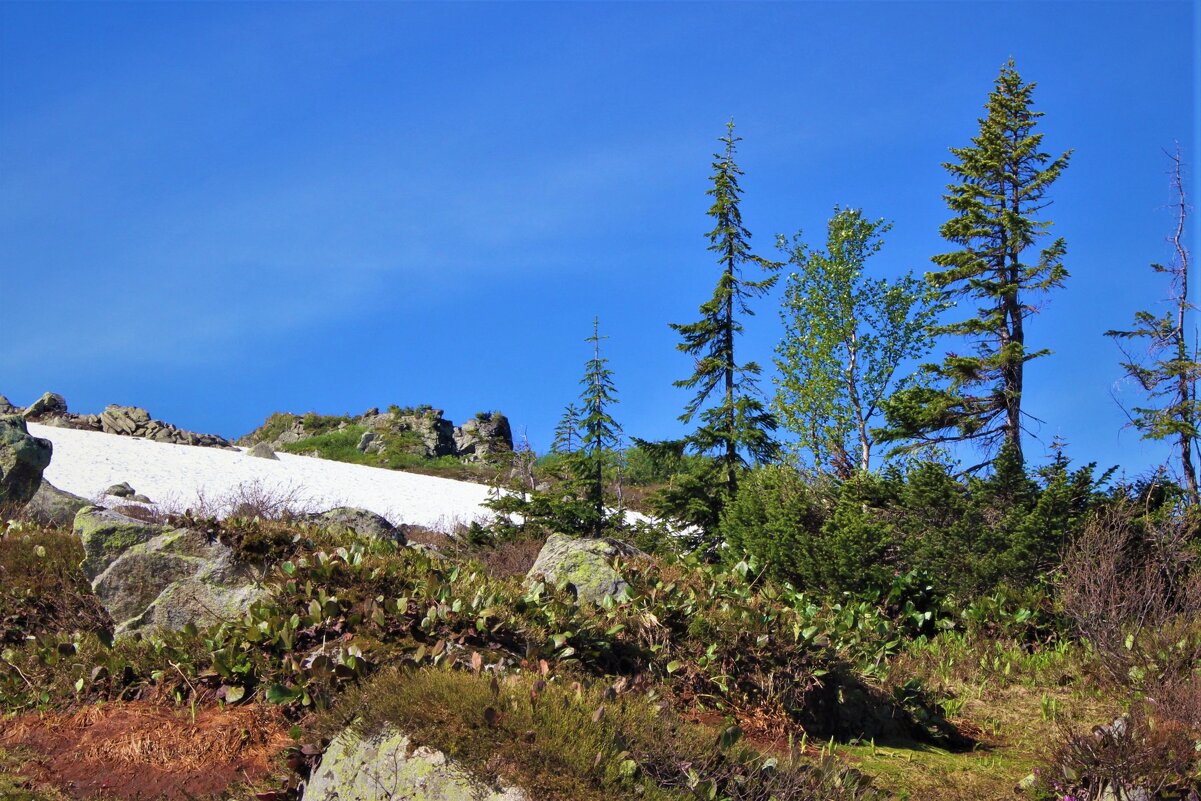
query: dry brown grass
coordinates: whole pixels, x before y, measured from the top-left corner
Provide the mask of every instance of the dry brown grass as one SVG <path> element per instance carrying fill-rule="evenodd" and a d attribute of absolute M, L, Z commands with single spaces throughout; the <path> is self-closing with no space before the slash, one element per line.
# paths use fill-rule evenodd
<path fill-rule="evenodd" d="M 21 772 L 32 780 L 69 792 L 74 797 L 194 799 L 222 793 L 240 783 L 252 784 L 272 774 L 276 757 L 291 744 L 279 712 L 258 706 L 202 709 L 191 715 L 187 711 L 140 702 L 136 703 L 89 706 L 71 713 L 31 713 L 0 722 L 0 747 L 25 749 L 35 755 Z"/>

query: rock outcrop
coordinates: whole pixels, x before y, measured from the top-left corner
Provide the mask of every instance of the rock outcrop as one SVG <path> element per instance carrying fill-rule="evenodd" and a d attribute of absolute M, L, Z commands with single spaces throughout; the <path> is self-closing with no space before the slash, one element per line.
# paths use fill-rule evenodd
<path fill-rule="evenodd" d="M 4 397 L 0 395 L 0 414 L 20 414 L 28 421 L 54 427 L 94 431 L 145 438 L 167 443 L 226 448 L 231 447 L 230 443 L 222 437 L 210 434 L 200 434 L 184 430 L 165 422 L 152 419 L 148 411 L 139 407 L 110 405 L 100 415 L 71 413 L 63 396 L 56 393 L 47 392 L 27 408 L 23 410 L 14 406 Z"/>
<path fill-rule="evenodd" d="M 34 437 L 29 434 L 25 420 L 19 415 L 0 416 L 0 503 L 23 506 L 33 498 L 42 480 L 42 473 L 50 463 L 52 452 L 52 443 L 48 440 Z"/>
<path fill-rule="evenodd" d="M 82 539 L 86 556 L 83 567 L 98 598 L 116 623 L 117 635 L 140 630 L 178 630 L 190 623 L 202 626 L 237 617 L 266 591 L 258 584 L 253 567 L 237 562 L 230 548 L 198 532 L 142 522 L 103 508 L 89 506 L 77 512 L 74 529 Z"/>
<path fill-rule="evenodd" d="M 291 451 L 321 456 L 321 449 L 315 445 L 311 451 L 303 447 L 305 441 L 324 435 L 346 432 L 361 453 L 379 456 L 382 464 L 387 464 L 389 455 L 401 454 L 423 458 L 455 457 L 471 461 L 492 461 L 513 449 L 511 426 L 504 415 L 496 412 L 482 413 L 458 427 L 445 417 L 442 410 L 426 406 L 404 409 L 394 406 L 385 412 L 372 408 L 357 416 L 296 415 L 283 413 L 274 414 L 258 429 L 240 440 L 239 444 L 250 446 L 263 443 L 276 450 L 302 443 Z"/>
<path fill-rule="evenodd" d="M 473 419 L 467 421 L 460 427 L 454 428 L 454 443 L 457 456 L 468 457 L 474 461 L 490 461 L 500 454 L 513 451 L 512 431 L 507 417 L 499 413 L 481 413 Z"/>
<path fill-rule="evenodd" d="M 36 422 L 51 417 L 57 417 L 67 414 L 68 410 L 65 398 L 61 395 L 51 392 L 46 392 L 32 404 L 24 410 L 23 415 L 26 420 Z"/>
<path fill-rule="evenodd" d="M 59 489 L 43 478 L 38 489 L 25 508 L 24 513 L 25 517 L 44 525 L 66 528 L 71 527 L 78 510 L 90 505 L 89 501 L 73 494 Z"/>
<path fill-rule="evenodd" d="M 415 801 L 527 801 L 528 796 L 518 788 L 493 789 L 484 785 L 439 751 L 414 745 L 404 733 L 388 728 L 369 736 L 360 735 L 351 728 L 344 731 L 332 740 L 309 780 L 304 795 L 304 801 L 392 801 L 397 798 Z"/>
<path fill-rule="evenodd" d="M 211 447 L 232 447 L 227 440 L 217 435 L 189 432 L 168 423 L 152 419 L 148 411 L 139 407 L 109 405 L 99 416 L 101 430 L 107 433 L 139 437 L 167 443 Z"/>
<path fill-rule="evenodd" d="M 612 539 L 573 538 L 562 534 L 551 534 L 527 575 L 527 579 L 534 580 L 541 577 L 551 584 L 567 583 L 580 602 L 600 603 L 605 596 L 620 596 L 629 585 L 613 565 L 615 559 L 639 555 L 641 551 L 628 544 Z"/>

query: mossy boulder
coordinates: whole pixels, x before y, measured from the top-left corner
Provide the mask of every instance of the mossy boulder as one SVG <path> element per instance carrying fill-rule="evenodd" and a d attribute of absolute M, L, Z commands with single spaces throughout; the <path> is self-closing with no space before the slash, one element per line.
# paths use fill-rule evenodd
<path fill-rule="evenodd" d="M 626 543 L 611 538 L 575 538 L 561 534 L 553 534 L 548 539 L 527 575 L 531 581 L 540 576 L 552 584 L 567 583 L 581 602 L 600 603 L 605 596 L 620 596 L 629 585 L 613 565 L 616 558 L 636 556 L 642 552 Z"/>
<path fill-rule="evenodd" d="M 51 461 L 52 445 L 49 440 L 34 437 L 29 434 L 25 419 L 16 415 L 0 415 L 0 504 L 11 504 L 20 507 L 33 498 L 42 480 L 42 473 Z"/>
<path fill-rule="evenodd" d="M 75 532 L 81 537 L 86 555 L 84 567 L 97 597 L 116 623 L 117 635 L 143 629 L 178 630 L 190 623 L 202 626 L 237 617 L 266 591 L 258 583 L 254 566 L 238 562 L 229 547 L 198 532 L 145 523 L 100 507 L 85 507 L 75 517 Z"/>
<path fill-rule="evenodd" d="M 303 797 L 305 801 L 392 801 L 397 798 L 412 801 L 527 801 L 527 795 L 517 788 L 490 789 L 438 751 L 414 745 L 406 735 L 394 729 L 386 728 L 372 735 L 362 735 L 352 728 L 344 731 L 333 739 L 309 780 Z"/>
<path fill-rule="evenodd" d="M 149 541 L 166 532 L 167 527 L 135 519 L 103 507 L 89 505 L 80 509 L 74 517 L 73 532 L 81 539 L 85 553 L 84 570 L 89 579 L 94 580 L 124 553 L 132 547 Z"/>

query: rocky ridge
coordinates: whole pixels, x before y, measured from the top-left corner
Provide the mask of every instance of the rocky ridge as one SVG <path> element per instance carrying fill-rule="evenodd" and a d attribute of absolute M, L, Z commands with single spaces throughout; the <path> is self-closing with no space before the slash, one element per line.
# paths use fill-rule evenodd
<path fill-rule="evenodd" d="M 153 418 L 145 408 L 113 404 L 108 406 L 99 414 L 76 414 L 69 411 L 65 398 L 59 394 L 48 391 L 24 409 L 15 406 L 5 397 L 0 394 L 0 414 L 20 415 L 25 421 L 39 423 L 44 425 L 136 437 L 162 442 L 196 446 L 228 448 L 232 447 L 229 441 L 217 435 L 192 432 Z"/>
<path fill-rule="evenodd" d="M 339 435 L 348 439 L 359 453 L 383 458 L 391 454 L 403 454 L 425 459 L 451 457 L 471 462 L 490 462 L 513 450 L 512 430 L 507 417 L 499 412 L 482 412 L 458 426 L 445 417 L 442 410 L 426 406 L 404 409 L 394 406 L 385 412 L 373 407 L 358 416 L 278 413 L 271 415 L 262 426 L 239 440 L 238 444 L 249 447 L 265 444 L 272 449 L 326 456 L 314 441 L 311 451 L 305 448 L 309 441 L 325 435 Z"/>

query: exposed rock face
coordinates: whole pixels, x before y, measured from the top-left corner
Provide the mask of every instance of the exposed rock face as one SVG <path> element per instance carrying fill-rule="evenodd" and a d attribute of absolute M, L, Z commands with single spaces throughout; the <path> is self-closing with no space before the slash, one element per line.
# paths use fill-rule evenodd
<path fill-rule="evenodd" d="M 228 547 L 197 532 L 144 523 L 98 507 L 85 507 L 75 517 L 75 531 L 83 539 L 86 556 L 84 568 L 99 599 L 116 623 L 117 635 L 143 629 L 179 630 L 189 623 L 205 626 L 238 616 L 264 593 L 249 566 L 237 563 Z"/>
<path fill-rule="evenodd" d="M 574 589 L 578 602 L 600 603 L 606 595 L 619 597 L 629 585 L 613 566 L 613 559 L 638 555 L 640 551 L 632 546 L 614 539 L 573 538 L 562 534 L 553 534 L 546 542 L 526 577 L 532 580 L 540 576 L 550 583 L 557 584 L 565 581 Z"/>
<path fill-rule="evenodd" d="M 476 780 L 441 752 L 423 747 L 414 747 L 408 736 L 393 729 L 386 729 L 371 736 L 362 737 L 349 728 L 333 739 L 307 784 L 303 801 L 392 801 L 397 798 L 412 801 L 528 801 L 528 795 L 516 788 L 491 789 Z"/>
<path fill-rule="evenodd" d="M 148 411 L 138 407 L 110 405 L 99 416 L 101 430 L 107 433 L 139 437 L 167 443 L 213 447 L 230 447 L 230 442 L 216 435 L 195 433 L 180 429 L 173 425 L 152 419 Z"/>
<path fill-rule="evenodd" d="M 46 392 L 24 411 L 23 415 L 26 420 L 37 422 L 47 418 L 65 415 L 68 411 L 65 397 L 56 393 Z"/>
<path fill-rule="evenodd" d="M 41 524 L 63 528 L 71 527 L 78 511 L 91 504 L 88 500 L 59 489 L 43 478 L 36 492 L 25 508 L 24 515 Z"/>
<path fill-rule="evenodd" d="M 469 457 L 475 461 L 486 461 L 498 454 L 513 451 L 513 442 L 511 428 L 506 416 L 499 413 L 482 413 L 454 430 L 454 442 L 456 454 L 462 457 Z"/>
<path fill-rule="evenodd" d="M 21 414 L 22 410 L 20 408 L 13 405 L 6 396 L 0 394 L 0 415 Z"/>
<path fill-rule="evenodd" d="M 41 483 L 43 470 L 50 464 L 52 450 L 51 441 L 34 437 L 29 434 L 25 420 L 17 415 L 0 416 L 0 503 L 9 503 L 22 506 L 32 499 Z"/>
<path fill-rule="evenodd" d="M 349 531 L 364 537 L 391 540 L 401 545 L 406 545 L 406 537 L 401 531 L 380 515 L 365 509 L 346 507 L 339 507 L 323 513 L 311 515 L 310 520 L 327 529 L 338 531 Z"/>

